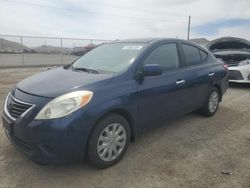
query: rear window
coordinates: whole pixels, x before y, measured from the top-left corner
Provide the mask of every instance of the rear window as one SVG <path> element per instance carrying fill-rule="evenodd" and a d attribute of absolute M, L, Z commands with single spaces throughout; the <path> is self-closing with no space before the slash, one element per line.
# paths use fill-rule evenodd
<path fill-rule="evenodd" d="M 195 47 L 189 45 L 183 44 L 182 45 L 182 49 L 183 47 L 184 54 L 186 61 L 187 65 L 195 65 L 203 63 L 201 61 L 200 52 L 199 54 L 199 49 Z"/>

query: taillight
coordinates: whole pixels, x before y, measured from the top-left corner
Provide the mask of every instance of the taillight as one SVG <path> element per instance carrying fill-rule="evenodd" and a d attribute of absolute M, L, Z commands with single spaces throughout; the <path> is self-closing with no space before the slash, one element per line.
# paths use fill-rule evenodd
<path fill-rule="evenodd" d="M 228 70 L 228 66 L 225 64 L 223 64 L 223 67 L 227 70 Z"/>

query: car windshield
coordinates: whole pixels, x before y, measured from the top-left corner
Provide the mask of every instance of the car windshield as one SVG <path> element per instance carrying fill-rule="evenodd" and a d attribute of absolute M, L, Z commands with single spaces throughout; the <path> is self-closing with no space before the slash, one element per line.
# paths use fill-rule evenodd
<path fill-rule="evenodd" d="M 104 44 L 94 49 L 83 56 L 73 63 L 72 67 L 73 69 L 99 71 L 97 72 L 106 73 L 115 73 L 120 72 L 125 69 L 129 67 L 134 61 L 145 45 L 145 43 L 111 43 L 109 44 Z"/>

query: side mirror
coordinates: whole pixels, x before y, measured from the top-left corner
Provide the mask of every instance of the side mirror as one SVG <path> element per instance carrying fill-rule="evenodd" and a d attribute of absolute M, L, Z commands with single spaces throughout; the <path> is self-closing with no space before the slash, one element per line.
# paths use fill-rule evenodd
<path fill-rule="evenodd" d="M 163 71 L 159 64 L 147 64 L 143 66 L 143 75 L 146 76 L 152 76 L 161 75 Z"/>

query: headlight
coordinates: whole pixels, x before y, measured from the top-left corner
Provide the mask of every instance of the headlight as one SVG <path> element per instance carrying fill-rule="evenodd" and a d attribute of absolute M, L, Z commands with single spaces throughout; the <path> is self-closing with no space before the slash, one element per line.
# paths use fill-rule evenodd
<path fill-rule="evenodd" d="M 240 61 L 239 66 L 250 65 L 250 59 L 245 59 L 247 60 Z"/>
<path fill-rule="evenodd" d="M 41 119 L 51 119 L 63 117 L 79 109 L 89 103 L 93 95 L 93 92 L 89 91 L 76 91 L 74 92 L 68 93 L 58 97 L 54 99 L 43 107 L 40 112 L 39 112 L 35 118 L 36 120 Z"/>

